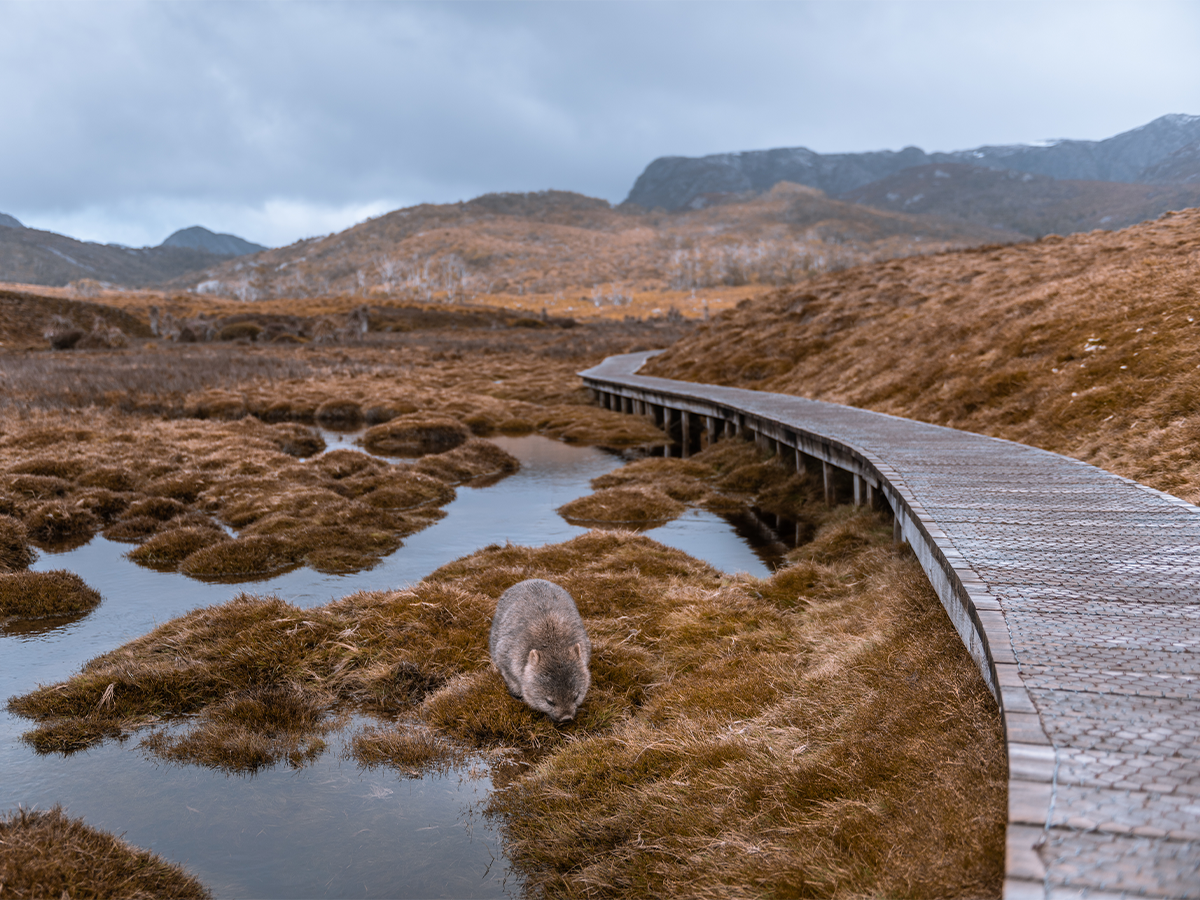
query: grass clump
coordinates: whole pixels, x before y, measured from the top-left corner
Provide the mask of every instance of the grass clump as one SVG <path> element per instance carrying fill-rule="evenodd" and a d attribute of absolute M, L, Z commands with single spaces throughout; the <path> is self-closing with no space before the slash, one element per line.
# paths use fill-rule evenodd
<path fill-rule="evenodd" d="M 31 619 L 74 615 L 90 611 L 102 602 L 100 594 L 88 586 L 77 574 L 64 570 L 54 570 L 46 572 L 19 571 L 0 575 L 0 618 L 14 618 Z"/>
<path fill-rule="evenodd" d="M 410 777 L 417 778 L 431 771 L 443 772 L 464 759 L 462 751 L 427 726 L 399 724 L 390 728 L 367 725 L 351 738 L 348 755 L 367 767 L 387 765 Z"/>
<path fill-rule="evenodd" d="M 492 546 L 443 567 L 410 590 L 357 593 L 319 608 L 301 610 L 274 598 L 245 597 L 181 617 L 89 663 L 73 679 L 11 699 L 9 709 L 38 723 L 26 739 L 39 749 L 67 751 L 156 723 L 186 722 L 190 731 L 153 733 L 143 746 L 169 759 L 243 772 L 284 760 L 298 766 L 317 752 L 330 718 L 353 708 L 412 724 L 361 731 L 347 752 L 367 765 L 394 765 L 406 774 L 441 765 L 456 751 L 501 749 L 526 756 L 492 803 L 516 865 L 536 892 L 575 895 L 603 885 L 605 895 L 726 894 L 746 890 L 842 897 L 892 895 L 970 897 L 998 894 L 1003 867 L 1006 767 L 996 706 L 909 550 L 891 545 L 890 524 L 870 512 L 840 508 L 829 515 L 812 543 L 791 553 L 792 564 L 768 579 L 728 578 L 682 553 L 631 532 L 597 531 L 545 547 Z M 487 637 L 497 595 L 530 576 L 549 578 L 572 592 L 593 644 L 592 688 L 575 721 L 561 728 L 509 695 L 488 657 Z"/>
<path fill-rule="evenodd" d="M 801 532 L 810 534 L 817 521 L 826 514 L 822 493 L 813 479 L 796 472 L 752 443 L 737 439 L 721 440 L 688 459 L 649 456 L 592 480 L 596 493 L 570 502 L 558 510 L 566 519 L 583 524 L 601 522 L 637 527 L 651 527 L 678 516 L 688 505 L 720 511 L 740 510 L 751 506 L 798 523 Z"/>
<path fill-rule="evenodd" d="M 470 429 L 460 421 L 447 417 L 431 417 L 413 413 L 369 428 L 362 438 L 362 445 L 373 453 L 386 456 L 413 458 L 452 450 L 470 438 Z"/>
<path fill-rule="evenodd" d="M 686 509 L 685 505 L 655 487 L 638 485 L 602 489 L 594 494 L 571 501 L 558 509 L 559 514 L 572 523 L 587 524 L 595 523 L 614 524 L 640 528 L 653 527 L 674 519 Z"/>
<path fill-rule="evenodd" d="M 179 568 L 185 574 L 197 577 L 244 579 L 264 577 L 293 569 L 301 564 L 301 556 L 295 544 L 277 535 L 254 535 L 237 540 L 213 541 L 189 554 L 181 562 Z"/>
<path fill-rule="evenodd" d="M 35 560 L 35 551 L 29 546 L 27 529 L 19 519 L 0 514 L 0 574 L 25 570 Z"/>
<path fill-rule="evenodd" d="M 131 560 L 150 567 L 174 569 L 189 556 L 198 551 L 218 543 L 226 542 L 231 539 L 218 529 L 201 527 L 185 527 L 159 533 L 127 554 Z"/>
<path fill-rule="evenodd" d="M 126 898 L 130 900 L 152 900 L 163 897 L 202 900 L 212 897 L 210 891 L 180 866 L 165 861 L 155 854 L 133 847 L 118 837 L 87 825 L 80 819 L 70 819 L 60 805 L 46 811 L 15 810 L 0 818 L 0 881 L 5 895 L 16 898 L 65 897 Z"/>
<path fill-rule="evenodd" d="M 326 693 L 296 684 L 269 684 L 254 686 L 231 694 L 205 708 L 191 728 L 178 736 L 161 729 L 142 740 L 142 746 L 161 758 L 239 773 L 252 773 L 285 760 L 292 768 L 301 768 L 321 754 L 327 745 L 319 735 L 338 724 L 327 713 L 331 697 Z"/>

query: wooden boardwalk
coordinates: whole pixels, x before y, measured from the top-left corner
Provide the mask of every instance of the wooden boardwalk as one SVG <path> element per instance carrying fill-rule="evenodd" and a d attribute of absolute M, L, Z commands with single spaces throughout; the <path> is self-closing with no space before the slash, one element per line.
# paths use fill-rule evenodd
<path fill-rule="evenodd" d="M 635 375 L 648 353 L 611 357 L 581 375 L 603 406 L 653 417 L 677 439 L 684 454 L 721 434 L 743 433 L 778 450 L 788 462 L 823 474 L 828 497 L 891 506 L 898 536 L 910 544 L 1002 709 L 1010 769 L 1005 898 L 1200 898 L 1200 509 L 1177 498 L 1072 459 L 1028 446 L 863 410 L 789 396 Z"/>

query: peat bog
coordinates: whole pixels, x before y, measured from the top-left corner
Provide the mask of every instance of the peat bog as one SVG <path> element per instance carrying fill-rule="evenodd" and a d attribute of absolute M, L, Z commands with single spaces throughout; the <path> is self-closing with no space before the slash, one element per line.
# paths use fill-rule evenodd
<path fill-rule="evenodd" d="M 562 521 L 596 529 L 541 546 L 474 544 L 417 583 L 359 590 L 303 606 L 254 591 L 170 618 L 148 633 L 114 642 L 71 677 L 12 697 L 8 709 L 30 721 L 29 750 L 57 760 L 119 738 L 154 760 L 262 779 L 344 753 L 347 764 L 408 779 L 483 766 L 493 787 L 485 812 L 524 891 L 556 895 L 733 894 L 977 896 L 1000 892 L 1007 769 L 996 707 L 909 551 L 890 544 L 890 526 L 879 513 L 824 508 L 815 487 L 744 442 L 721 442 L 688 460 L 652 456 L 598 475 L 591 497 L 563 497 Z M 128 544 L 130 559 L 178 579 L 285 579 L 299 567 L 333 578 L 367 578 L 385 569 L 400 543 L 420 541 L 458 495 L 517 476 L 507 436 L 535 434 L 572 444 L 624 448 L 661 446 L 665 439 L 648 421 L 592 407 L 573 374 L 607 354 L 642 348 L 665 336 L 658 324 L 604 323 L 567 329 L 449 330 L 372 335 L 356 345 L 219 346 L 152 343 L 63 354 L 64 372 L 95 372 L 95 379 L 55 378 L 43 352 L 14 355 L 0 441 L 0 551 L 15 578 L 26 550 L 80 546 L 97 533 Z M 557 580 L 575 596 L 594 645 L 592 689 L 576 721 L 560 728 L 510 697 L 487 659 L 486 636 L 496 595 L 529 576 Z M 802 539 L 777 572 L 764 578 L 726 573 L 638 532 L 697 514 L 736 514 L 753 507 L 795 523 Z M 327 436 L 346 431 L 359 435 L 329 451 Z M 177 362 L 186 379 L 156 378 Z M 221 368 L 238 355 L 257 362 Z"/>

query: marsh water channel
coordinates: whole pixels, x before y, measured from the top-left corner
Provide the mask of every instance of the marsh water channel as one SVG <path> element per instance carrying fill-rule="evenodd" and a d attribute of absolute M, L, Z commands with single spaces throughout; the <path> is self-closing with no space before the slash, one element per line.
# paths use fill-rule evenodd
<path fill-rule="evenodd" d="M 504 856 L 496 827 L 479 813 L 492 787 L 484 760 L 443 774 L 409 778 L 389 768 L 365 769 L 342 755 L 343 744 L 360 724 L 357 720 L 329 738 L 329 747 L 314 763 L 296 771 L 283 764 L 250 776 L 229 775 L 196 766 L 167 764 L 145 754 L 135 739 L 108 743 L 74 755 L 37 755 L 19 737 L 33 724 L 0 710 L 0 810 L 63 804 L 69 814 L 183 865 L 221 897 L 501 897 L 519 894 L 521 887 Z M 371 570 L 349 575 L 326 575 L 304 568 L 254 583 L 212 584 L 139 567 L 124 557 L 130 546 L 97 536 L 85 545 L 63 553 L 41 553 L 34 570 L 71 569 L 102 594 L 103 603 L 89 614 L 70 620 L 45 620 L 0 626 L 0 696 L 9 697 L 71 676 L 87 661 L 189 610 L 229 600 L 241 593 L 272 594 L 300 607 L 317 606 L 359 590 L 394 589 L 414 583 L 442 565 L 494 542 L 538 545 L 566 540 L 587 530 L 568 523 L 554 511 L 562 504 L 591 492 L 588 481 L 623 464 L 619 455 L 530 436 L 493 440 L 521 461 L 519 472 L 487 487 L 460 486 L 442 521 L 405 539 L 403 546 Z M 678 519 L 645 534 L 728 571 L 767 575 L 783 548 L 750 520 L 727 519 L 706 511 L 690 510 Z M 330 449 L 351 446 L 353 435 L 324 434 Z"/>

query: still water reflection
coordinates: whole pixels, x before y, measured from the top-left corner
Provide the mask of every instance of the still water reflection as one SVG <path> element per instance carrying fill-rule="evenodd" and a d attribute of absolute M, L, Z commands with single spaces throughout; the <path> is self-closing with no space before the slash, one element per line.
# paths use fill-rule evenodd
<path fill-rule="evenodd" d="M 490 789 L 485 766 L 412 780 L 387 769 L 365 770 L 341 758 L 341 745 L 357 725 L 331 736 L 327 752 L 306 769 L 274 768 L 251 777 L 229 776 L 192 766 L 167 765 L 146 757 L 133 742 L 107 744 L 72 756 L 37 756 L 18 739 L 28 723 L 0 711 L 0 810 L 63 803 L 70 814 L 184 865 L 221 897 L 502 897 L 520 892 L 492 825 L 477 814 Z M 318 605 L 361 589 L 389 589 L 416 582 L 439 566 L 493 543 L 541 544 L 566 540 L 586 530 L 565 522 L 554 509 L 591 491 L 588 481 L 621 465 L 621 458 L 594 448 L 573 447 L 537 436 L 493 440 L 522 461 L 521 471 L 489 487 L 460 487 L 443 520 L 406 540 L 403 547 L 372 570 L 350 575 L 324 575 L 304 568 L 252 584 L 212 584 L 138 567 L 123 557 L 129 546 L 98 537 L 73 551 L 42 555 L 33 569 L 71 569 L 102 594 L 103 604 L 86 617 L 11 625 L 0 632 L 0 696 L 8 697 L 70 676 L 87 660 L 195 607 L 223 602 L 242 592 L 273 594 L 302 607 Z M 754 539 L 753 532 L 706 511 L 692 511 L 647 535 L 729 571 L 766 575 L 778 549 Z M 353 436 L 328 435 L 329 448 L 349 447 Z"/>

